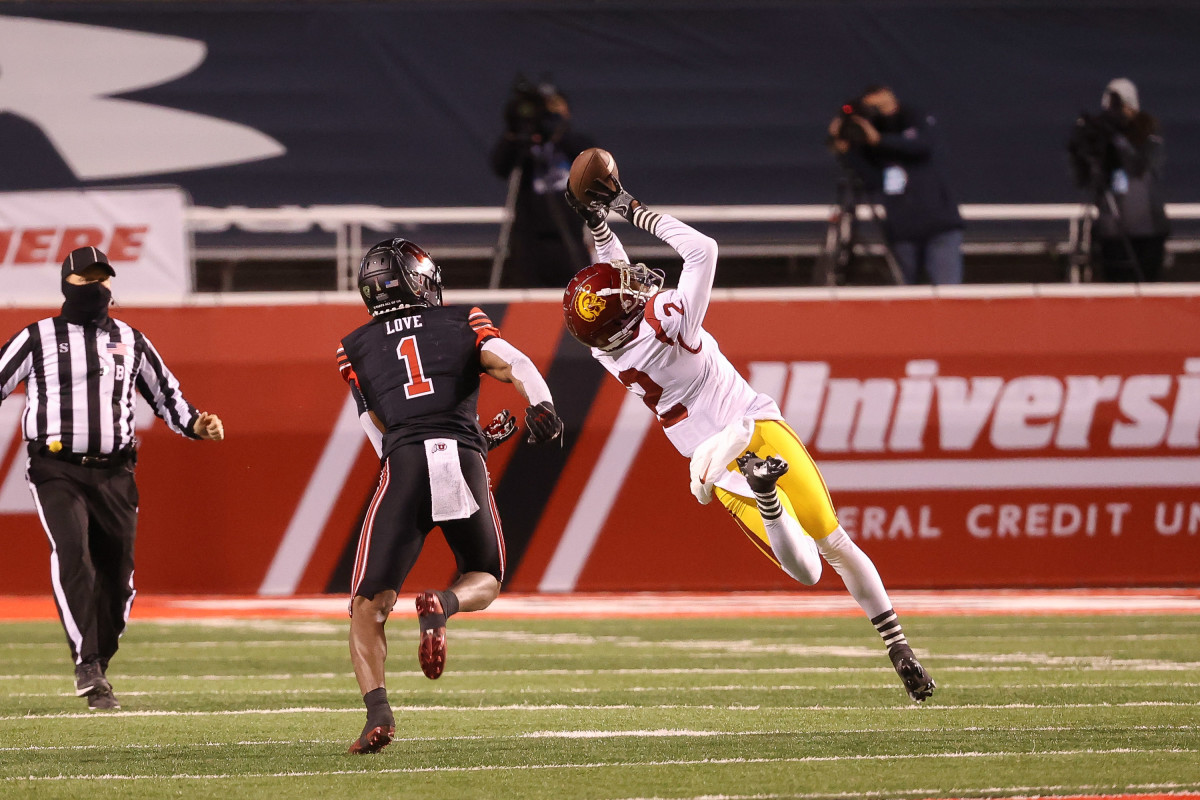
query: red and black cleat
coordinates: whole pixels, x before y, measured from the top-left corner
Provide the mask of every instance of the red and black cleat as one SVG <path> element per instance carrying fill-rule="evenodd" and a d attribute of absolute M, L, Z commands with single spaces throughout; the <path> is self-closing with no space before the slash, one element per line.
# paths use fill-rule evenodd
<path fill-rule="evenodd" d="M 436 592 L 424 591 L 416 597 L 415 602 L 420 629 L 420 641 L 418 651 L 418 659 L 422 670 L 427 678 L 436 679 L 443 673 L 446 661 L 446 617 L 440 598 Z"/>
<path fill-rule="evenodd" d="M 380 752 L 392 741 L 395 735 L 395 727 L 380 725 L 364 731 L 362 735 L 351 745 L 348 751 L 349 754 L 372 754 Z"/>

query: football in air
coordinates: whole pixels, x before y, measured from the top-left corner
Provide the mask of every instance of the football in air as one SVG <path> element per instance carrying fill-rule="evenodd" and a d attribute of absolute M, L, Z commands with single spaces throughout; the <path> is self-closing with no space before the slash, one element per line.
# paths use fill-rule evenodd
<path fill-rule="evenodd" d="M 568 180 L 568 188 L 577 200 L 585 204 L 593 200 L 584 193 L 593 185 L 593 181 L 600 181 L 610 190 L 616 190 L 612 178 L 619 178 L 615 160 L 609 152 L 600 148 L 590 148 L 577 155 L 572 164 Z"/>

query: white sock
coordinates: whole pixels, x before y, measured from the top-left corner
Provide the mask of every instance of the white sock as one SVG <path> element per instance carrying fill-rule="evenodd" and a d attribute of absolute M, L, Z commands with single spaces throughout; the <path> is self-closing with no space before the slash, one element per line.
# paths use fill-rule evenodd
<path fill-rule="evenodd" d="M 769 494 L 755 494 L 756 502 L 773 552 L 786 573 L 802 584 L 813 585 L 820 579 L 822 565 L 816 542 L 806 533 L 798 522 L 783 510 L 777 491 L 773 489 Z"/>
<path fill-rule="evenodd" d="M 823 539 L 815 541 L 820 553 L 842 578 L 848 591 L 872 621 L 885 612 L 891 611 L 892 605 L 875 566 L 868 556 L 850 539 L 841 526 Z"/>

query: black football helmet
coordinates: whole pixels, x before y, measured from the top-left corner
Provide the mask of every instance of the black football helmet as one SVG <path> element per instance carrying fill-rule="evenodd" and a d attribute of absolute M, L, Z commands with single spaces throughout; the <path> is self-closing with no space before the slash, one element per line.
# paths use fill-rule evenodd
<path fill-rule="evenodd" d="M 423 249 L 403 238 L 393 238 L 378 243 L 368 250 L 360 263 L 358 281 L 360 293 L 372 316 L 378 316 L 408 306 L 440 306 L 442 302 L 441 270 Z"/>

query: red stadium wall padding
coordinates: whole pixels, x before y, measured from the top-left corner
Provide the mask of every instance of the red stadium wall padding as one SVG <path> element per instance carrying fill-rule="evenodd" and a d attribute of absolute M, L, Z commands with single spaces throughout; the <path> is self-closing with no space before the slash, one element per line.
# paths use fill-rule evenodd
<path fill-rule="evenodd" d="M 872 556 L 889 586 L 898 588 L 1200 584 L 1200 296 L 1082 297 L 993 297 L 763 301 L 714 300 L 706 322 L 728 357 L 761 390 L 773 394 L 823 471 L 844 526 Z M 324 591 L 356 536 L 356 520 L 374 487 L 377 466 L 366 442 L 335 431 L 347 397 L 332 358 L 339 338 L 365 319 L 356 306 L 125 308 L 118 315 L 149 335 L 195 405 L 222 414 L 229 438 L 220 444 L 187 442 L 157 421 L 142 432 L 137 586 L 156 593 L 245 593 L 280 585 L 300 593 Z M 500 329 L 551 377 L 551 389 L 583 414 L 554 473 L 513 472 L 520 442 L 511 442 L 489 459 L 495 487 L 528 480 L 554 488 L 529 529 L 505 533 L 528 544 L 507 578 L 511 590 L 690 590 L 798 588 L 759 554 L 719 505 L 699 506 L 687 490 L 687 466 L 641 406 L 606 375 L 596 390 L 554 385 L 556 366 L 588 355 L 562 337 L 558 304 L 541 302 L 484 308 L 505 319 Z M 24 453 L 14 436 L 22 398 L 19 393 L 0 405 L 0 525 L 6 552 L 0 563 L 0 593 L 48 592 L 48 546 L 23 484 Z M 435 533 L 407 586 L 442 585 L 453 571 L 453 559 Z M 485 379 L 480 416 L 522 406 L 512 388 Z M 0 335 L 10 335 L 46 312 L 0 309 Z M 280 547 L 296 530 L 308 531 L 306 547 Z M 840 580 L 828 569 L 818 588 L 838 589 Z M 339 469 L 318 474 L 323 457 Z"/>

